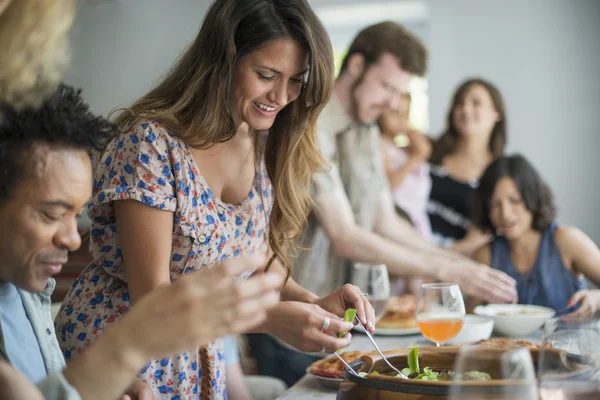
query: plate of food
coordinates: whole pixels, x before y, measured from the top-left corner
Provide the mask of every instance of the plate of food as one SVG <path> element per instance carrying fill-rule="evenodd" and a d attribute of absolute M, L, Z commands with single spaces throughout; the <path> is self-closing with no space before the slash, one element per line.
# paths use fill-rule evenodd
<path fill-rule="evenodd" d="M 340 360 L 333 355 L 330 356 L 317 361 L 310 365 L 307 369 L 307 373 L 315 377 L 322 386 L 328 388 L 337 389 L 339 385 L 343 380 L 344 374 L 344 366 Z M 340 354 L 341 357 L 348 363 L 353 362 L 361 358 L 367 352 L 353 351 L 347 351 Z"/>
<path fill-rule="evenodd" d="M 395 335 L 413 335 L 421 333 L 417 325 L 416 314 L 417 298 L 413 295 L 406 294 L 401 296 L 393 296 L 388 299 L 387 306 L 385 313 L 381 319 L 376 324 L 375 334 L 388 336 Z M 360 327 L 358 330 L 361 331 Z"/>

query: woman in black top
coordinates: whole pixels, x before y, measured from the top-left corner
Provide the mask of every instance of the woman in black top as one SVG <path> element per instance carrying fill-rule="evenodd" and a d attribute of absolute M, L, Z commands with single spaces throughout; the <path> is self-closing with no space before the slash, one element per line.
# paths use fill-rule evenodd
<path fill-rule="evenodd" d="M 490 240 L 489 236 L 470 226 L 471 208 L 471 199 L 479 178 L 489 164 L 503 154 L 507 138 L 505 109 L 501 94 L 494 85 L 482 79 L 470 79 L 459 86 L 453 97 L 452 104 L 448 114 L 446 131 L 435 141 L 431 158 L 432 189 L 428 206 L 428 212 L 435 242 L 444 247 L 451 247 L 467 255 L 471 255 L 474 251 Z"/>

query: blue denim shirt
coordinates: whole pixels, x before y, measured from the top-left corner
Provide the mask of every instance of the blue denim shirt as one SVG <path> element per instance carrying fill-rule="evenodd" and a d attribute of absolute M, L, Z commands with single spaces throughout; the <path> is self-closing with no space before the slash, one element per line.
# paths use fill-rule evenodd
<path fill-rule="evenodd" d="M 82 400 L 76 389 L 67 382 L 62 372 L 66 365 L 55 334 L 51 313 L 51 294 L 55 287 L 55 280 L 49 279 L 48 284 L 45 290 L 39 293 L 33 293 L 20 289 L 18 289 L 20 295 L 27 315 L 29 318 L 35 334 L 37 338 L 48 375 L 45 379 L 39 382 L 37 386 L 47 400 Z M 2 332 L 2 327 L 0 322 L 0 359 L 5 359 L 9 362 L 6 351 L 4 347 L 4 336 Z M 2 310 L 0 307 L 0 315 Z"/>

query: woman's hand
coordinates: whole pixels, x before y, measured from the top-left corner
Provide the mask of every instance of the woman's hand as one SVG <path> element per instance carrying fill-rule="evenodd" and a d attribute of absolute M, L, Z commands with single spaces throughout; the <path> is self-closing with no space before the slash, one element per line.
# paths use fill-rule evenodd
<path fill-rule="evenodd" d="M 375 330 L 375 314 L 374 309 L 367 299 L 366 294 L 362 293 L 359 287 L 350 284 L 346 284 L 325 297 L 320 298 L 314 302 L 322 308 L 340 317 L 343 317 L 347 308 L 355 308 L 357 311 L 357 316 L 364 326 L 372 332 Z"/>
<path fill-rule="evenodd" d="M 277 337 L 301 351 L 308 352 L 332 352 L 350 345 L 351 334 L 347 333 L 344 337 L 338 339 L 338 334 L 349 332 L 353 325 L 349 322 L 345 322 L 337 316 L 323 309 L 319 305 L 290 301 L 281 302 L 268 312 L 268 319 L 264 327 L 266 332 Z"/>
<path fill-rule="evenodd" d="M 570 300 L 568 305 L 570 307 L 580 302 L 579 308 L 574 312 L 567 314 L 562 317 L 563 320 L 575 322 L 588 320 L 592 318 L 600 308 L 600 290 L 582 290 L 575 293 Z"/>

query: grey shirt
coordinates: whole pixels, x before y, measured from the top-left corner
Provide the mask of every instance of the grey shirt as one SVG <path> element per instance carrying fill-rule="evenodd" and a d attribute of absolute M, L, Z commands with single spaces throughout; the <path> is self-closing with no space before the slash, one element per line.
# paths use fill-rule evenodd
<path fill-rule="evenodd" d="M 54 279 L 49 279 L 46 289 L 39 293 L 31 293 L 21 289 L 17 290 L 38 342 L 39 347 L 48 376 L 36 384 L 47 400 L 82 400 L 76 389 L 67 382 L 62 373 L 65 366 L 65 362 L 57 340 L 51 315 L 51 300 L 50 296 L 55 286 Z M 4 328 L 0 322 L 0 359 L 12 362 L 5 348 L 5 337 L 3 332 Z"/>
<path fill-rule="evenodd" d="M 317 120 L 317 142 L 322 155 L 329 165 L 329 169 L 317 173 L 312 177 L 311 192 L 313 197 L 330 191 L 343 190 L 348 198 L 357 226 L 372 232 L 375 228 L 377 213 L 377 206 L 382 192 L 390 190 L 383 162 L 380 133 L 376 125 L 358 124 L 349 119 L 337 98 L 334 94 Z M 326 295 L 346 283 L 350 261 L 337 256 L 324 230 L 313 212 L 309 217 L 308 226 L 298 239 L 301 250 L 296 258 L 292 274 L 294 279 L 302 286 L 320 296 Z"/>

